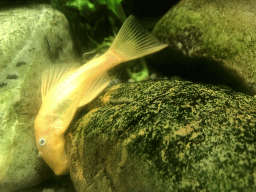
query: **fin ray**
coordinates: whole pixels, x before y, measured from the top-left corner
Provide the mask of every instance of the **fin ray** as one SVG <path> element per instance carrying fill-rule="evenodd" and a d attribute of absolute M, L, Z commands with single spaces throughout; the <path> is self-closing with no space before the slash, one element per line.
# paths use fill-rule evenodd
<path fill-rule="evenodd" d="M 129 60 L 135 59 L 158 51 L 168 46 L 167 44 L 164 44 L 159 41 L 154 35 L 142 28 L 142 27 L 139 23 L 134 16 L 130 15 L 126 20 L 117 35 L 114 41 L 109 50 L 113 50 L 113 51 L 118 53 L 128 61 Z"/>
<path fill-rule="evenodd" d="M 97 97 L 110 83 L 111 79 L 106 71 L 105 73 L 98 75 L 94 78 L 91 79 L 87 82 L 85 90 L 83 94 L 82 99 L 81 99 L 78 107 L 81 107 L 87 104 Z"/>
<path fill-rule="evenodd" d="M 78 64 L 71 64 L 73 65 L 67 64 L 55 64 L 47 67 L 44 71 L 42 75 L 41 92 L 42 101 L 44 101 L 45 98 L 51 89 L 59 82 L 61 78 L 73 72 L 78 68 Z"/>

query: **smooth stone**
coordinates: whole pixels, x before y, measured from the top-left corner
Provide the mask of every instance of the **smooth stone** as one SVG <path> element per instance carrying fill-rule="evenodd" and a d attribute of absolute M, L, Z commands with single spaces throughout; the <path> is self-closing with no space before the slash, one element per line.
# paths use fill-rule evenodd
<path fill-rule="evenodd" d="M 75 56 L 73 48 L 73 43 L 69 31 L 69 23 L 63 14 L 47 5 L 35 5 L 9 9 L 1 9 L 0 16 L 1 20 L 0 25 L 0 101 L 0 120 L 1 124 L 0 129 L 0 191 L 7 192 L 17 190 L 35 185 L 53 176 L 53 173 L 43 161 L 42 158 L 38 158 L 34 134 L 34 120 L 39 110 L 41 103 L 40 86 L 41 74 L 47 64 L 51 64 L 60 61 L 72 60 Z"/>

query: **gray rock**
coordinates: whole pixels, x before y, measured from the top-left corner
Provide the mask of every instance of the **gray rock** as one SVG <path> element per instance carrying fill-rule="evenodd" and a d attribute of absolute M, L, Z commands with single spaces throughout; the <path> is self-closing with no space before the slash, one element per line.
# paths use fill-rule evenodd
<path fill-rule="evenodd" d="M 105 191 L 145 191 L 149 192 L 166 191 L 255 191 L 255 168 L 256 150 L 255 146 L 256 136 L 256 98 L 241 93 L 211 85 L 205 85 L 197 84 L 186 81 L 164 81 L 148 81 L 117 85 L 104 92 L 98 98 L 88 105 L 86 110 L 81 111 L 66 135 L 67 152 L 70 163 L 70 172 L 77 191 L 88 191 L 92 192 Z"/>
<path fill-rule="evenodd" d="M 34 129 L 33 124 L 41 103 L 40 92 L 40 85 L 41 73 L 46 65 L 60 61 L 65 61 L 74 59 L 75 55 L 73 49 L 73 44 L 69 32 L 69 25 L 67 20 L 63 14 L 47 5 L 38 5 L 36 6 L 24 7 L 12 9 L 1 10 L 0 15 L 1 20 L 0 25 L 0 101 L 0 176 L 0 191 L 6 192 L 15 190 L 34 185 L 43 180 L 48 175 L 52 174 L 43 162 L 43 160 L 37 157 L 37 151 L 34 139 Z"/>

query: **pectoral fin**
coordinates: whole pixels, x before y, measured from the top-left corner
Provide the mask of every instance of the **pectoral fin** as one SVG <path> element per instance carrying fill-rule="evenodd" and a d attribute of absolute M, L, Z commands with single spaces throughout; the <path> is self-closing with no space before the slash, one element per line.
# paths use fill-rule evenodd
<path fill-rule="evenodd" d="M 111 79 L 106 71 L 105 73 L 101 74 L 91 78 L 85 86 L 86 86 L 81 100 L 79 104 L 79 107 L 81 107 L 87 104 L 97 97 L 109 84 L 111 80 Z"/>
<path fill-rule="evenodd" d="M 42 75 L 42 80 L 41 91 L 42 101 L 44 101 L 44 99 L 47 95 L 50 90 L 59 82 L 61 78 L 70 74 L 74 72 L 79 66 L 76 62 L 75 64 L 71 63 L 73 64 L 56 64 L 48 66 L 45 70 Z"/>

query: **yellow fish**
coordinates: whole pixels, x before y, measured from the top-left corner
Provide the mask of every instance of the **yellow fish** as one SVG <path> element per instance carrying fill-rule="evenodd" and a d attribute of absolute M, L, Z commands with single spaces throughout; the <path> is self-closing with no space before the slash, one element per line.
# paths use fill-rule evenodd
<path fill-rule="evenodd" d="M 158 51 L 166 47 L 168 45 L 162 43 L 150 33 L 143 29 L 133 16 L 130 16 L 124 23 L 112 44 L 106 53 L 99 57 L 93 59 L 86 64 L 78 68 L 60 67 L 56 65 L 43 73 L 42 80 L 41 94 L 42 96 L 42 105 L 36 118 L 34 123 L 35 135 L 38 150 L 40 155 L 50 167 L 56 175 L 62 175 L 69 172 L 67 156 L 65 150 L 65 145 L 64 134 L 73 118 L 77 109 L 82 106 L 87 104 L 100 94 L 110 83 L 110 78 L 107 73 L 108 70 L 121 63 L 147 55 Z"/>

